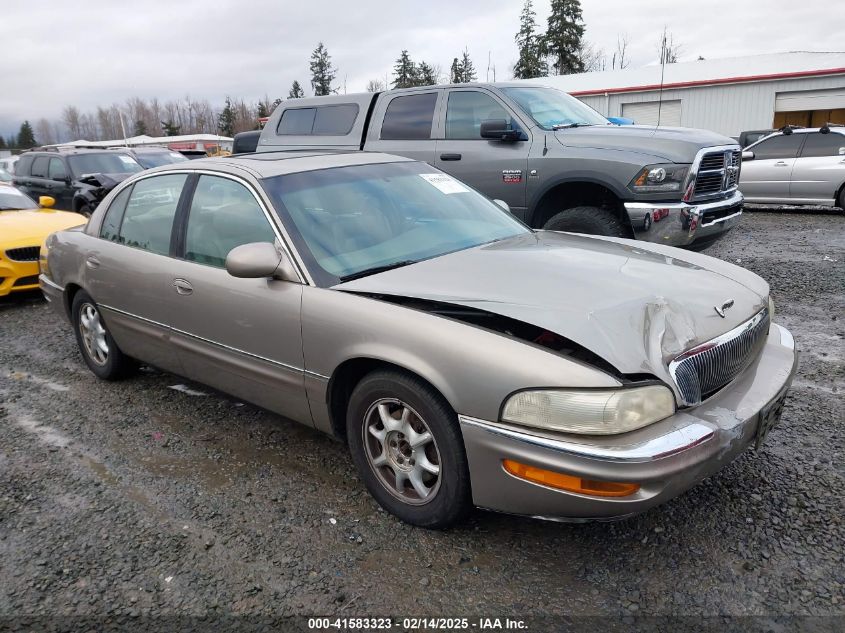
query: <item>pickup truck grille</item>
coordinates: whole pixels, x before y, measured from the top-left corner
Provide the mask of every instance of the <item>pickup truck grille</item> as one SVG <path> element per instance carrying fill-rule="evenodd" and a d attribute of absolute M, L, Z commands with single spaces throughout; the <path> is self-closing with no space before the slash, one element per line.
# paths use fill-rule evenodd
<path fill-rule="evenodd" d="M 769 309 L 765 308 L 752 318 L 729 332 L 682 354 L 673 360 L 668 366 L 686 405 L 694 406 L 729 383 L 747 367 L 758 355 L 763 347 L 770 323 Z"/>
<path fill-rule="evenodd" d="M 37 246 L 33 246 L 29 247 L 24 247 L 5 250 L 5 254 L 9 260 L 21 262 L 29 262 L 38 261 L 40 248 Z"/>
<path fill-rule="evenodd" d="M 694 195 L 696 199 L 711 197 L 731 191 L 737 187 L 741 163 L 741 150 L 728 150 L 706 152 L 701 159 L 696 177 Z"/>

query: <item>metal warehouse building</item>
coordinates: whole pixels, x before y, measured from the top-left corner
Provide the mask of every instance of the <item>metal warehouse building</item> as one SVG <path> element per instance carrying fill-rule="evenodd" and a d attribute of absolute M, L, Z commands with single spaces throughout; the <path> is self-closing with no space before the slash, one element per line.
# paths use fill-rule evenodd
<path fill-rule="evenodd" d="M 818 126 L 826 122 L 845 123 L 845 53 L 790 52 L 742 57 L 683 62 L 666 65 L 661 96 L 661 69 L 659 65 L 552 77 L 536 80 L 563 90 L 577 97 L 604 115 L 631 118 L 638 124 L 657 125 L 659 109 L 659 125 L 703 128 L 736 137 L 741 131 L 780 127 L 786 124 Z"/>

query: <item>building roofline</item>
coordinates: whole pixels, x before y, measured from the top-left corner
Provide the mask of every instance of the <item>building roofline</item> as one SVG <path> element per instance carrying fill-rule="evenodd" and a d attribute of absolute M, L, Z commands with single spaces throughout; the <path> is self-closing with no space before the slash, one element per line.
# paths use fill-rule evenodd
<path fill-rule="evenodd" d="M 845 74 L 845 67 L 825 69 L 768 74 L 730 77 L 670 83 L 663 83 L 662 90 L 668 90 L 682 88 L 687 88 L 736 83 L 743 83 L 809 77 L 841 74 Z M 594 96 L 630 92 L 652 91 L 661 89 L 661 84 L 648 84 L 648 85 L 574 91 L 568 93 L 575 97 L 586 96 Z"/>

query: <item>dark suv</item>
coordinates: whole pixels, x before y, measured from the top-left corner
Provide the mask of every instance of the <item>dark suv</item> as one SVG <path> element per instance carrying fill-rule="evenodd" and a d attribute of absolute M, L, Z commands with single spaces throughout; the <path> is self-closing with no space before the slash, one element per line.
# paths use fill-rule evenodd
<path fill-rule="evenodd" d="M 56 199 L 55 208 L 77 212 L 89 217 L 103 197 L 118 183 L 129 175 L 143 170 L 142 166 L 129 154 L 112 150 L 96 150 L 80 149 L 60 150 L 30 150 L 19 157 L 12 183 L 35 200 L 44 195 Z"/>

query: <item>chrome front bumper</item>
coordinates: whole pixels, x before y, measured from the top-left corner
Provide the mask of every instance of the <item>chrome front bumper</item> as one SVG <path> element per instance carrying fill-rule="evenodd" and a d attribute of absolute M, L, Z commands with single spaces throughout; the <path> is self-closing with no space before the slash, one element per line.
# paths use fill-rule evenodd
<path fill-rule="evenodd" d="M 742 213 L 744 197 L 737 189 L 729 198 L 708 203 L 662 203 L 626 202 L 625 206 L 637 239 L 675 246 L 688 246 L 698 242 L 707 242 L 715 239 L 738 224 Z"/>
<path fill-rule="evenodd" d="M 675 415 L 643 429 L 617 436 L 591 437 L 566 436 L 459 416 L 470 469 L 474 505 L 494 510 L 543 518 L 574 521 L 619 519 L 641 512 L 675 497 L 728 464 L 756 440 L 761 411 L 782 398 L 790 386 L 797 367 L 797 356 L 792 335 L 784 328 L 773 323 L 759 358 L 729 385 L 697 407 L 679 410 Z M 505 459 L 586 479 L 640 484 L 640 490 L 626 497 L 600 497 L 559 490 L 520 479 L 506 472 L 503 465 Z"/>

